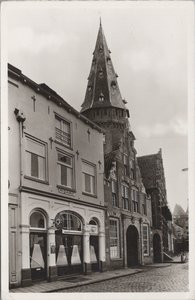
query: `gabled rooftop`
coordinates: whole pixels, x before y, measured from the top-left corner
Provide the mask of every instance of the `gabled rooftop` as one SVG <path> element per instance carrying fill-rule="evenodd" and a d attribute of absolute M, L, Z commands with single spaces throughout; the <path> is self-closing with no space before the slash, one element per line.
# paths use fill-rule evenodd
<path fill-rule="evenodd" d="M 74 115 L 90 126 L 98 131 L 103 133 L 105 131 L 76 110 L 52 89 L 44 83 L 38 84 L 23 74 L 22 71 L 10 64 L 8 64 L 8 75 L 9 77 L 21 82 L 21 83 L 26 85 L 33 89 L 37 94 L 41 94 L 42 95 L 51 101 L 55 102 L 55 103 L 63 108 L 70 113 Z"/>

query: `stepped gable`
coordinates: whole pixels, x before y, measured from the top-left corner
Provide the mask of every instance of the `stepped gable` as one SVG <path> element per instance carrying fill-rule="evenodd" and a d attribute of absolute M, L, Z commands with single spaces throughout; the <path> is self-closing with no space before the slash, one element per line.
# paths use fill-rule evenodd
<path fill-rule="evenodd" d="M 125 100 L 122 99 L 117 80 L 118 75 L 116 73 L 113 66 L 110 54 L 104 34 L 101 23 L 100 21 L 100 25 L 96 43 L 95 48 L 93 55 L 92 63 L 90 73 L 88 79 L 88 83 L 84 101 L 82 105 L 81 113 L 82 112 L 86 111 L 92 108 L 100 108 L 111 107 L 125 109 L 128 113 L 128 109 L 125 106 Z"/>
<path fill-rule="evenodd" d="M 146 189 L 148 189 L 156 187 L 156 182 L 155 178 L 156 170 L 156 154 L 153 154 L 144 156 L 140 157 L 137 157 L 138 164 L 140 169 L 143 182 Z"/>

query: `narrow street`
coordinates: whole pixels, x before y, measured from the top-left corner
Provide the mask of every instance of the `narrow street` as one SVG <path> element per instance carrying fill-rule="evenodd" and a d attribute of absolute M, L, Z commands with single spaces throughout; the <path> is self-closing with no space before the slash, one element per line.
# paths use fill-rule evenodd
<path fill-rule="evenodd" d="M 121 277 L 116 279 L 112 279 L 97 283 L 90 284 L 79 287 L 73 288 L 59 292 L 65 293 L 70 292 L 188 292 L 188 263 L 180 264 L 174 263 L 167 267 L 157 267 L 147 269 L 143 272 L 128 276 Z"/>

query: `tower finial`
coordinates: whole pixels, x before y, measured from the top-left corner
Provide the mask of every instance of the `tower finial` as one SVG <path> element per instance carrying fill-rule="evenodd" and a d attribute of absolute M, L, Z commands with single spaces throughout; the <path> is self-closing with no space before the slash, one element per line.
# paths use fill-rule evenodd
<path fill-rule="evenodd" d="M 100 28 L 102 26 L 101 19 L 101 15 L 100 18 Z"/>

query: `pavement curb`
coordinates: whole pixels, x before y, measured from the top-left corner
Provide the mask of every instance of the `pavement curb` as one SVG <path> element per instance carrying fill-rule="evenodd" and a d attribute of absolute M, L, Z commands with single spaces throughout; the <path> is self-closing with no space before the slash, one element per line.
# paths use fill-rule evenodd
<path fill-rule="evenodd" d="M 129 276 L 143 272 L 145 270 L 138 270 L 133 273 L 123 274 L 113 276 L 109 278 L 103 278 L 91 280 L 88 282 L 78 283 L 74 285 L 61 288 L 49 290 L 50 291 L 42 292 L 43 293 L 47 293 L 54 292 L 58 291 L 65 290 L 69 289 L 83 286 L 92 284 L 101 282 L 110 280 L 122 277 Z"/>

